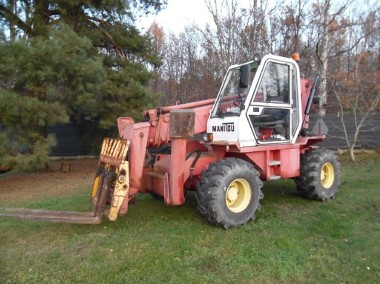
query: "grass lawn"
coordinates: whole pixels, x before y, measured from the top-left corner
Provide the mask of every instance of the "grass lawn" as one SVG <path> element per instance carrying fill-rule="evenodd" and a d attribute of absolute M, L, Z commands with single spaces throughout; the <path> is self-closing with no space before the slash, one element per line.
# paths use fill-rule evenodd
<path fill-rule="evenodd" d="M 342 156 L 342 184 L 336 200 L 323 203 L 301 198 L 296 192 L 293 181 L 288 180 L 266 183 L 263 188 L 264 198 L 256 220 L 241 228 L 226 230 L 211 226 L 196 212 L 194 195 L 190 194 L 182 207 L 170 208 L 146 195 L 139 196 L 137 205 L 131 206 L 127 215 L 113 223 L 106 221 L 99 225 L 76 225 L 48 223 L 0 217 L 0 283 L 227 283 L 380 283 L 380 153 L 358 155 L 358 162 L 353 164 Z M 0 207 L 12 206 L 86 211 L 90 211 L 89 186 L 80 186 L 77 192 L 71 195 L 31 199 L 15 202 L 6 202 L 0 198 Z"/>

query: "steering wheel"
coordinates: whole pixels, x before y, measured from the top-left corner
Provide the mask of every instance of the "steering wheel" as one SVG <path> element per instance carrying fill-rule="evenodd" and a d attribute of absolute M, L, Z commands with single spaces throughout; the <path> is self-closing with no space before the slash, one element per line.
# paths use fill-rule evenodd
<path fill-rule="evenodd" d="M 244 95 L 243 93 L 238 93 L 238 96 L 240 96 L 233 101 L 233 105 L 236 107 L 240 107 L 239 108 L 243 105 L 244 100 L 243 100 L 245 96 Z"/>
<path fill-rule="evenodd" d="M 233 101 L 233 105 L 236 107 L 240 107 L 242 104 L 242 99 L 241 98 L 237 98 Z"/>

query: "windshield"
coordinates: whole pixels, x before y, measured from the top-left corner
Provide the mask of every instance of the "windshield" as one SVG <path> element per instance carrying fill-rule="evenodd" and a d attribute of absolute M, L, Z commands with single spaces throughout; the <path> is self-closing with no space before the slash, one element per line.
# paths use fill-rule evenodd
<path fill-rule="evenodd" d="M 227 77 L 224 84 L 223 84 L 221 93 L 218 99 L 217 104 L 213 111 L 212 116 L 214 117 L 235 116 L 239 116 L 243 108 L 244 110 L 244 104 L 250 88 L 253 79 L 258 66 L 258 65 L 252 62 L 249 66 L 249 75 L 248 86 L 241 83 L 241 70 L 240 66 L 229 70 Z"/>

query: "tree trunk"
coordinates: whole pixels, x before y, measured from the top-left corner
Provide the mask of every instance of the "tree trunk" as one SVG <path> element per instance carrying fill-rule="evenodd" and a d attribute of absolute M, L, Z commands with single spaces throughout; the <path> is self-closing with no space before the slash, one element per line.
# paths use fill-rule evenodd
<path fill-rule="evenodd" d="M 331 5 L 329 0 L 325 0 L 323 7 L 323 12 L 321 16 L 321 23 L 322 27 L 321 36 L 317 51 L 317 55 L 319 59 L 321 65 L 320 76 L 319 95 L 320 99 L 319 103 L 318 114 L 320 116 L 326 116 L 327 98 L 327 83 L 328 61 L 329 33 L 328 29 L 330 20 L 329 12 Z"/>
<path fill-rule="evenodd" d="M 16 25 L 13 21 L 9 21 L 9 30 L 10 40 L 13 41 L 15 40 L 17 35 L 16 30 Z M 16 9 L 14 0 L 10 0 L 8 3 L 9 10 L 13 12 L 14 14 Z"/>
<path fill-rule="evenodd" d="M 350 150 L 349 148 L 351 161 L 355 162 L 353 161 L 355 161 L 354 146 L 355 145 L 351 145 Z"/>

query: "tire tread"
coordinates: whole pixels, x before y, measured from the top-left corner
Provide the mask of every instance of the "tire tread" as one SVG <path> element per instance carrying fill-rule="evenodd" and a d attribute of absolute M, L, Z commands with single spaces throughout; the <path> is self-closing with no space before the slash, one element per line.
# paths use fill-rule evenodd
<path fill-rule="evenodd" d="M 226 229 L 230 227 L 235 227 L 246 224 L 250 220 L 255 218 L 255 212 L 259 207 L 259 199 L 263 199 L 263 195 L 261 188 L 263 184 L 256 169 L 249 163 L 243 160 L 236 158 L 226 158 L 210 165 L 208 169 L 202 173 L 202 177 L 197 187 L 197 191 L 195 196 L 197 204 L 197 208 L 201 215 L 211 224 L 222 227 Z M 221 190 L 221 186 L 223 186 L 223 180 L 232 172 L 238 172 L 240 171 L 250 171 L 257 185 L 258 195 L 257 205 L 254 206 L 252 214 L 246 219 L 236 222 L 232 222 L 223 211 L 223 204 L 217 201 Z"/>
<path fill-rule="evenodd" d="M 300 159 L 300 176 L 294 180 L 297 186 L 297 190 L 303 197 L 308 198 L 314 200 L 326 201 L 335 198 L 335 197 L 339 190 L 341 171 L 341 167 L 338 161 L 336 156 L 333 151 L 326 149 L 320 148 L 311 150 L 302 155 Z M 322 163 L 328 161 L 334 166 L 335 177 L 336 181 L 333 185 L 331 190 L 327 191 L 320 185 L 320 170 Z"/>

